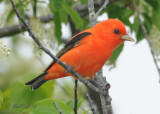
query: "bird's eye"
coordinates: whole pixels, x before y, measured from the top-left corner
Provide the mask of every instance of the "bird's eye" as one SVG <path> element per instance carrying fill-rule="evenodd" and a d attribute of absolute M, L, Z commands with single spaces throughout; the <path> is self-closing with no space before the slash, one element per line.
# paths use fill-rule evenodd
<path fill-rule="evenodd" d="M 114 32 L 115 34 L 119 34 L 119 30 L 115 29 Z"/>

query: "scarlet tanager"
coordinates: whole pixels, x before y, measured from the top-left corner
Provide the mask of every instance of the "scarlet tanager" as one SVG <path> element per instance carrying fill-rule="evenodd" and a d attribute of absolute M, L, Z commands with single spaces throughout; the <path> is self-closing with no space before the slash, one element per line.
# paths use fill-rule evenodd
<path fill-rule="evenodd" d="M 134 41 L 134 39 L 128 35 L 127 34 L 126 29 L 123 23 L 120 21 L 116 19 L 110 19 L 101 22 L 97 24 L 93 27 L 89 29 L 83 31 L 72 37 L 68 43 L 61 49 L 57 55 L 57 57 L 68 65 L 71 65 L 73 69 L 74 70 L 78 73 L 82 75 L 83 78 L 88 79 L 92 79 L 96 73 L 100 70 L 105 63 L 110 57 L 115 48 L 125 41 Z M 51 80 L 68 76 L 72 76 L 74 77 L 71 73 L 67 73 L 65 69 L 60 65 L 54 61 L 46 68 L 42 74 L 25 84 L 27 85 L 31 85 L 31 89 L 34 90 L 38 88 L 43 84 L 49 80 Z"/>

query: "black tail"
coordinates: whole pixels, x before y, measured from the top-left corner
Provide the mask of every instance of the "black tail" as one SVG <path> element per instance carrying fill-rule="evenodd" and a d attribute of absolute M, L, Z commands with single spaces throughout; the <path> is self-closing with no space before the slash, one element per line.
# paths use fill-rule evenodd
<path fill-rule="evenodd" d="M 43 79 L 44 77 L 47 73 L 46 72 L 42 74 L 33 79 L 24 85 L 30 85 L 31 86 L 31 90 L 34 90 L 38 88 L 43 84 L 49 80 L 45 80 Z"/>

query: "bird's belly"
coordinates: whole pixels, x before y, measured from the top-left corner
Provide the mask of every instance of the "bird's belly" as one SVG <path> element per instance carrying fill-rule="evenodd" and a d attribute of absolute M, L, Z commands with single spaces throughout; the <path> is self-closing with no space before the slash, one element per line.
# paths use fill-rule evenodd
<path fill-rule="evenodd" d="M 85 78 L 92 78 L 96 73 L 97 72 L 98 72 L 109 58 L 111 54 L 104 54 L 103 50 L 98 50 L 98 52 L 97 52 L 94 50 L 85 50 L 84 52 L 76 50 L 78 52 L 71 52 L 71 54 L 67 54 L 71 56 L 70 57 L 66 56 L 68 57 L 62 56 L 61 60 L 65 62 L 67 65 L 71 65 L 75 71 L 82 75 Z M 69 75 L 71 74 L 66 74 Z M 81 50 L 83 50 L 82 48 Z"/>
<path fill-rule="evenodd" d="M 113 52 L 109 51 L 103 47 L 88 46 L 82 45 L 80 46 L 78 46 L 70 50 L 61 57 L 60 56 L 60 60 L 64 62 L 68 65 L 71 65 L 73 69 L 74 70 L 78 73 L 82 75 L 82 77 L 91 79 L 102 67 L 109 58 Z M 57 63 L 56 63 L 47 71 L 48 75 L 44 78 L 47 79 L 54 79 L 61 78 L 67 76 L 74 76 L 70 73 L 67 73 L 65 69 L 60 65 Z"/>

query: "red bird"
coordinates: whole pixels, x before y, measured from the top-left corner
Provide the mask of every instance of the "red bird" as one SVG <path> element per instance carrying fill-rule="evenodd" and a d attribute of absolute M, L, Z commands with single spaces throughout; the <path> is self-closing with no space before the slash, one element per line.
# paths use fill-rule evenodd
<path fill-rule="evenodd" d="M 100 22 L 93 27 L 89 29 L 83 31 L 72 37 L 68 43 L 61 49 L 57 55 L 57 57 L 68 65 L 71 65 L 76 72 L 82 75 L 83 78 L 88 79 L 92 79 L 96 73 L 100 70 L 105 63 L 110 57 L 115 48 L 125 41 L 134 41 L 134 39 L 127 35 L 126 29 L 124 24 L 120 21 L 116 19 L 111 19 Z M 34 90 L 41 86 L 44 83 L 49 80 L 60 78 L 68 76 L 72 76 L 74 77 L 71 73 L 67 73 L 65 69 L 60 65 L 57 63 L 53 61 L 42 74 L 30 81 L 30 82 L 26 83 L 26 85 L 31 85 L 31 89 Z"/>

